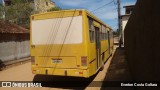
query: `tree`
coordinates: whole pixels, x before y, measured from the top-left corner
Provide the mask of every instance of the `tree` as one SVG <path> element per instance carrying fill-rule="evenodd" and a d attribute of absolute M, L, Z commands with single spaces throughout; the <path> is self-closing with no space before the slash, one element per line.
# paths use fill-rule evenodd
<path fill-rule="evenodd" d="M 48 12 L 51 11 L 58 11 L 62 9 L 59 7 L 52 7 L 52 8 L 48 10 Z"/>
<path fill-rule="evenodd" d="M 5 9 L 3 5 L 1 3 L 0 5 L 0 19 L 4 19 Z"/>
<path fill-rule="evenodd" d="M 9 6 L 5 6 L 5 7 L 2 5 L 0 5 L 0 16 L 1 20 L 5 12 L 5 20 L 11 22 L 22 26 L 26 28 L 29 28 L 30 26 L 30 15 L 41 12 L 42 11 L 54 11 L 61 10 L 61 8 L 59 7 L 54 7 L 48 10 L 47 9 L 49 8 L 43 8 L 46 2 L 50 1 L 48 0 L 34 0 L 34 3 L 33 0 L 11 0 L 11 4 Z M 33 5 L 34 4 L 36 5 Z"/>
<path fill-rule="evenodd" d="M 29 28 L 29 25 L 30 15 L 33 14 L 34 9 L 32 5 L 32 1 L 31 3 L 30 0 L 11 0 L 11 5 L 7 6 L 6 5 L 4 10 L 5 12 L 5 20 L 10 22 L 26 27 L 24 28 Z M 2 14 L 1 15 L 2 11 L 2 5 L 0 9 L 1 10 L 1 14 L 0 12 L 1 16 Z"/>

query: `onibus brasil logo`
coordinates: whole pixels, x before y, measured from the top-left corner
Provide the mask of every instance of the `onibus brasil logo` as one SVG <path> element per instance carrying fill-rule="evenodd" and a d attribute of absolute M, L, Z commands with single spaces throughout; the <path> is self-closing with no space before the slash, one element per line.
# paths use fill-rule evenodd
<path fill-rule="evenodd" d="M 37 83 L 29 82 L 2 82 L 1 86 L 4 87 L 42 87 L 41 83 Z"/>

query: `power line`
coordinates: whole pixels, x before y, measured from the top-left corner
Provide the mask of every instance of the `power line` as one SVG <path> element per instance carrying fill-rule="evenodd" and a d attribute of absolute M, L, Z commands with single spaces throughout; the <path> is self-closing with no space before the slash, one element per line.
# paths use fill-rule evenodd
<path fill-rule="evenodd" d="M 116 0 L 113 0 L 115 6 L 117 3 L 114 1 Z"/>
<path fill-rule="evenodd" d="M 96 9 L 91 11 L 91 12 L 95 12 L 95 11 L 104 7 L 114 2 L 114 0 L 112 0 L 112 1 Z"/>
<path fill-rule="evenodd" d="M 98 11 L 100 12 L 96 12 L 93 14 L 98 15 L 103 15 L 104 13 L 104 11 Z M 115 8 L 111 10 L 114 12 L 118 10 L 116 9 L 118 8 Z M 116 13 L 112 13 L 114 14 Z"/>

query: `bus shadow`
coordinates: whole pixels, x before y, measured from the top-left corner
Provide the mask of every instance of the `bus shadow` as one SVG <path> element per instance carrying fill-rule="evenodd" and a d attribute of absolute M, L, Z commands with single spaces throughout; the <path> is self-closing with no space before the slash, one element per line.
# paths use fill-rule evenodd
<path fill-rule="evenodd" d="M 2 71 L 6 66 L 2 60 L 0 58 L 0 71 Z"/>
<path fill-rule="evenodd" d="M 115 52 L 112 59 L 109 67 L 105 77 L 102 85 L 101 90 L 134 90 L 134 87 L 120 87 L 120 83 L 123 82 L 127 82 L 128 80 L 128 82 L 133 80 L 129 69 L 128 62 L 125 56 L 125 52 L 124 48 L 116 48 Z"/>
<path fill-rule="evenodd" d="M 41 83 L 42 85 L 42 87 L 48 87 L 55 88 L 70 89 L 83 90 L 93 81 L 97 74 L 94 75 L 89 78 L 74 77 L 66 76 L 61 76 L 45 75 L 35 75 L 33 81 L 35 83 Z"/>

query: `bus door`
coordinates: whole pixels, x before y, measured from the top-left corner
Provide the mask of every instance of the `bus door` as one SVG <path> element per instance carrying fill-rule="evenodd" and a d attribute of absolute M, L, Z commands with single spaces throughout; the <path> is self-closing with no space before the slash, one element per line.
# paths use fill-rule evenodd
<path fill-rule="evenodd" d="M 97 66 L 97 70 L 100 66 L 100 58 L 101 50 L 100 37 L 100 29 L 97 27 L 95 27 L 95 33 L 96 47 L 96 54 Z"/>
<path fill-rule="evenodd" d="M 108 46 L 109 56 L 111 52 L 110 47 L 110 34 L 108 30 Z"/>

